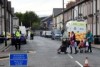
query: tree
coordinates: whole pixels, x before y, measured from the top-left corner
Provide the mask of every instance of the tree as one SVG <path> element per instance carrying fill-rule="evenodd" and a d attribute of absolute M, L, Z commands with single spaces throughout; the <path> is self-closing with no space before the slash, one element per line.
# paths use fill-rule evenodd
<path fill-rule="evenodd" d="M 28 11 L 22 14 L 21 13 L 16 13 L 16 15 L 20 19 L 20 21 L 22 21 L 23 25 L 27 27 L 31 27 L 32 28 L 38 29 L 40 27 L 40 20 L 39 17 L 33 11 Z M 35 26 L 35 25 L 37 25 Z M 38 26 L 36 27 L 36 26 Z M 33 26 L 34 26 L 34 27 Z M 38 28 L 37 28 L 38 27 Z"/>
<path fill-rule="evenodd" d="M 23 18 L 23 15 L 20 11 L 19 13 L 17 12 L 15 13 L 16 17 L 20 18 L 19 19 L 19 24 L 20 26 Z"/>
<path fill-rule="evenodd" d="M 32 28 L 33 30 L 36 29 L 38 29 L 36 30 L 40 29 L 40 23 L 36 22 L 32 24 Z"/>

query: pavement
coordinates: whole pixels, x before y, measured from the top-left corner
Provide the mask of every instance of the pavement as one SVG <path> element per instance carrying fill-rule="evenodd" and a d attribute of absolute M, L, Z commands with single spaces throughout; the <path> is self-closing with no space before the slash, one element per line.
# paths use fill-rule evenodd
<path fill-rule="evenodd" d="M 11 42 L 9 39 L 7 42 L 7 46 L 5 46 L 5 43 L 1 43 L 0 46 L 0 59 L 3 58 L 5 58 L 9 56 L 6 52 L 3 51 L 8 48 L 10 46 Z"/>
<path fill-rule="evenodd" d="M 95 48 L 100 49 L 100 44 L 92 44 L 92 47 Z"/>

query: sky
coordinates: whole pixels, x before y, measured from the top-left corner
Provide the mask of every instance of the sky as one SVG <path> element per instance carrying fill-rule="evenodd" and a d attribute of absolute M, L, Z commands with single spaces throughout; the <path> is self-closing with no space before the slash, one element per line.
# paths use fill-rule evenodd
<path fill-rule="evenodd" d="M 54 8 L 62 8 L 62 2 L 63 0 L 9 0 L 7 1 L 11 1 L 12 7 L 14 7 L 14 12 L 20 12 L 25 13 L 27 11 L 33 11 L 39 16 L 47 16 L 52 14 L 53 7 Z M 72 0 L 64 0 L 65 2 L 64 2 L 66 6 L 66 3 L 67 3 Z"/>

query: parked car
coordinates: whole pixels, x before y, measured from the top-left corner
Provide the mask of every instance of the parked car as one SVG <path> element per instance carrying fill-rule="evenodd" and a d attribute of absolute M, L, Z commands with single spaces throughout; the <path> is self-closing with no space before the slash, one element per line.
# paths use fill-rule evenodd
<path fill-rule="evenodd" d="M 0 43 L 3 43 L 4 41 L 4 37 L 1 33 L 0 38 Z"/>
<path fill-rule="evenodd" d="M 51 31 L 46 31 L 45 33 L 45 37 L 46 37 L 50 38 L 51 36 Z"/>
<path fill-rule="evenodd" d="M 19 26 L 19 30 L 20 30 L 22 35 L 21 36 L 21 42 L 22 44 L 26 44 L 27 43 L 27 39 L 26 28 L 25 26 Z"/>
<path fill-rule="evenodd" d="M 26 44 L 27 43 L 26 38 L 24 35 L 21 35 L 20 40 L 21 44 Z M 12 36 L 11 41 L 11 45 L 15 45 L 16 43 L 16 37 L 13 33 Z"/>
<path fill-rule="evenodd" d="M 20 40 L 21 40 L 21 44 L 26 44 L 27 43 L 26 38 L 22 33 Z"/>
<path fill-rule="evenodd" d="M 62 35 L 60 30 L 55 29 L 55 30 L 52 31 L 51 39 L 55 40 L 56 39 L 61 39 Z"/>

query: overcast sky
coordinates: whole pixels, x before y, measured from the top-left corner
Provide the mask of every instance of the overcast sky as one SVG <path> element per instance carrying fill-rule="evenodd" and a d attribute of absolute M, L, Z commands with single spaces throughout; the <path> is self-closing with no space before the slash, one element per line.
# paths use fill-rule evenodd
<path fill-rule="evenodd" d="M 62 8 L 62 0 L 9 0 L 7 1 L 11 1 L 12 5 L 13 8 L 14 6 L 15 12 L 20 12 L 25 13 L 27 11 L 34 11 L 37 15 L 41 16 L 50 15 L 52 14 L 52 9 L 55 8 Z M 71 0 L 65 0 L 65 3 L 69 2 Z"/>

